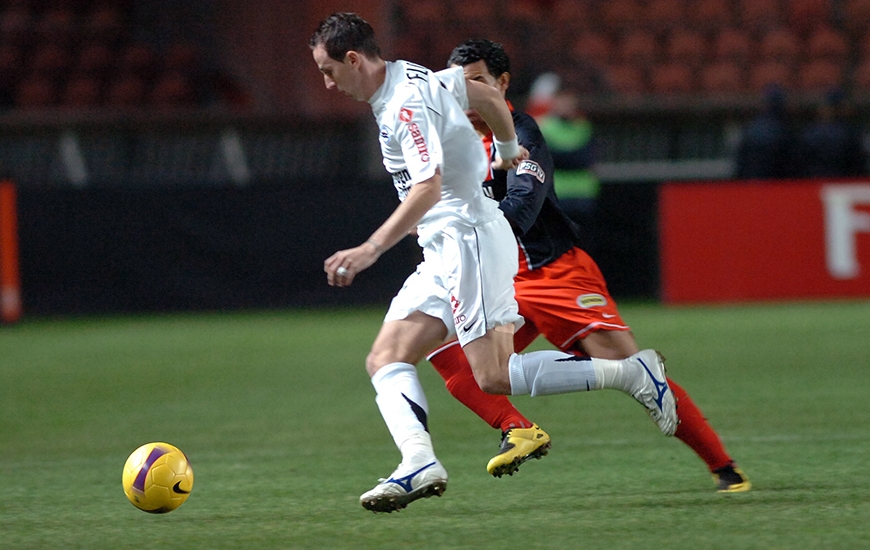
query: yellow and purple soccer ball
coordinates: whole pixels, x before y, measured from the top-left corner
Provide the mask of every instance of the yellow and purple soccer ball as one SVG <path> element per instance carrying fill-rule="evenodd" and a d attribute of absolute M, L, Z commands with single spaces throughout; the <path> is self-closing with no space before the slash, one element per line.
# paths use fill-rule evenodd
<path fill-rule="evenodd" d="M 133 505 L 146 512 L 159 514 L 173 511 L 186 501 L 193 487 L 194 475 L 187 457 L 179 448 L 164 442 L 152 442 L 139 447 L 131 454 L 124 465 L 122 483 L 125 494 Z"/>

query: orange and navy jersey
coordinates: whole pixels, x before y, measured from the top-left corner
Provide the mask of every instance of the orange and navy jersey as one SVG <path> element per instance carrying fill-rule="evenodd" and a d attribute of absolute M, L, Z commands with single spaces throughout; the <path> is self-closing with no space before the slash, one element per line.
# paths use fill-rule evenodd
<path fill-rule="evenodd" d="M 536 269 L 552 262 L 571 249 L 579 246 L 579 226 L 561 210 L 553 186 L 553 159 L 535 120 L 525 113 L 511 110 L 519 143 L 529 151 L 529 158 L 525 160 L 514 170 L 489 170 L 488 178 L 483 184 L 486 195 L 499 202 L 499 206 L 514 230 L 520 249 L 520 269 Z M 491 159 L 496 158 L 491 135 L 483 139 Z"/>

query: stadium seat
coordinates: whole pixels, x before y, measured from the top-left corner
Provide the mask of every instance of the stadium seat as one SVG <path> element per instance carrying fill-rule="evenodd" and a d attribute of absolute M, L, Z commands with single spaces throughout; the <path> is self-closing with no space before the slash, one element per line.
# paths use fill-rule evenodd
<path fill-rule="evenodd" d="M 47 76 L 38 74 L 33 74 L 21 80 L 18 85 L 15 94 L 15 107 L 26 110 L 50 107 L 57 105 L 57 90 L 55 82 Z"/>
<path fill-rule="evenodd" d="M 870 89 L 870 58 L 867 58 L 858 65 L 854 70 L 852 77 L 852 84 L 854 88 L 864 90 Z"/>
<path fill-rule="evenodd" d="M 108 44 L 101 42 L 84 44 L 79 51 L 75 65 L 75 71 L 82 74 L 99 77 L 105 76 L 113 67 L 115 59 L 113 49 Z"/>
<path fill-rule="evenodd" d="M 70 9 L 61 6 L 50 8 L 35 21 L 34 26 L 34 32 L 38 41 L 43 44 L 48 43 L 56 43 L 62 46 L 69 46 L 74 40 L 78 38 L 77 31 L 79 30 L 75 13 Z"/>
<path fill-rule="evenodd" d="M 731 0 L 692 0 L 690 6 L 685 12 L 684 21 L 687 26 L 694 29 L 709 31 L 732 25 L 734 21 L 732 5 Z"/>
<path fill-rule="evenodd" d="M 117 6 L 109 4 L 96 6 L 93 11 L 84 16 L 83 22 L 81 26 L 81 35 L 84 40 L 101 42 L 113 45 L 115 45 L 121 40 L 124 30 L 124 21 L 122 12 Z"/>
<path fill-rule="evenodd" d="M 746 92 L 746 71 L 742 65 L 732 61 L 723 60 L 712 63 L 703 67 L 700 72 L 699 77 L 699 87 L 702 92 L 710 94 L 736 94 Z"/>
<path fill-rule="evenodd" d="M 599 25 L 598 16 L 595 9 L 596 5 L 594 2 L 587 0 L 556 0 L 553 5 L 552 11 L 554 20 L 566 23 L 590 27 L 594 27 Z"/>
<path fill-rule="evenodd" d="M 623 63 L 629 63 L 641 65 L 649 65 L 655 62 L 659 59 L 659 46 L 656 34 L 649 30 L 644 29 L 640 30 L 627 31 L 618 39 L 617 46 L 617 60 Z"/>
<path fill-rule="evenodd" d="M 439 0 L 406 0 L 400 3 L 400 8 L 405 18 L 412 23 L 423 23 L 429 25 L 438 25 L 446 23 L 448 19 L 448 4 Z"/>
<path fill-rule="evenodd" d="M 786 17 L 789 27 L 799 32 L 804 32 L 821 23 L 830 23 L 833 18 L 833 14 L 831 0 L 789 0 L 786 4 L 787 13 Z"/>
<path fill-rule="evenodd" d="M 642 95 L 648 92 L 648 86 L 645 72 L 637 66 L 629 64 L 616 64 L 610 66 L 605 69 L 605 76 L 606 84 L 609 90 L 625 96 L 635 96 Z"/>
<path fill-rule="evenodd" d="M 748 81 L 748 88 L 750 92 L 761 93 L 769 86 L 774 84 L 786 89 L 792 89 L 794 82 L 794 71 L 791 65 L 777 61 L 767 61 L 763 60 L 750 67 Z"/>
<path fill-rule="evenodd" d="M 637 0 L 612 0 L 608 2 L 603 2 L 600 8 L 600 15 L 603 25 L 607 28 L 614 31 L 619 30 L 634 29 L 640 26 L 644 21 L 644 13 L 643 4 Z"/>
<path fill-rule="evenodd" d="M 832 61 L 823 59 L 809 61 L 805 63 L 798 68 L 797 79 L 797 88 L 801 91 L 805 92 L 818 93 L 826 92 L 832 89 L 842 87 L 844 83 L 844 68 L 842 64 Z"/>
<path fill-rule="evenodd" d="M 741 29 L 736 27 L 727 27 L 722 29 L 715 37 L 713 41 L 713 57 L 718 60 L 723 61 L 729 61 L 746 64 L 753 58 L 756 52 L 752 39 L 748 33 Z"/>
<path fill-rule="evenodd" d="M 670 94 L 687 94 L 696 91 L 695 75 L 692 69 L 688 66 L 682 63 L 676 62 L 666 62 L 656 66 L 650 71 L 650 89 L 652 93 L 665 95 Z"/>
<path fill-rule="evenodd" d="M 753 31 L 758 31 L 779 26 L 784 23 L 783 17 L 779 0 L 740 0 L 737 6 L 738 18 L 743 25 Z"/>
<path fill-rule="evenodd" d="M 172 70 L 186 72 L 191 72 L 195 71 L 199 68 L 200 60 L 200 53 L 198 48 L 195 44 L 185 41 L 182 41 L 173 43 L 167 47 L 166 51 L 163 57 L 162 63 L 164 70 Z"/>
<path fill-rule="evenodd" d="M 698 67 L 706 58 L 708 54 L 708 48 L 707 41 L 704 35 L 699 31 L 683 28 L 672 30 L 667 37 L 665 43 L 665 54 L 668 61 L 687 64 L 693 67 Z"/>
<path fill-rule="evenodd" d="M 68 71 L 72 63 L 72 59 L 70 53 L 65 46 L 55 42 L 43 43 L 36 48 L 32 54 L 28 69 L 35 72 L 47 75 L 56 76 Z"/>
<path fill-rule="evenodd" d="M 159 76 L 149 93 L 147 99 L 149 105 L 156 108 L 169 108 L 188 107 L 196 105 L 196 99 L 194 90 L 189 78 L 179 71 L 167 71 Z"/>
<path fill-rule="evenodd" d="M 773 60 L 786 63 L 795 63 L 797 60 L 801 51 L 801 43 L 796 33 L 788 28 L 780 26 L 772 29 L 762 36 L 759 47 L 761 56 L 768 60 Z"/>
<path fill-rule="evenodd" d="M 844 0 L 842 7 L 842 20 L 843 24 L 849 31 L 858 35 L 865 32 L 870 26 L 870 0 Z"/>
<path fill-rule="evenodd" d="M 8 6 L 0 15 L 0 35 L 5 43 L 10 43 L 20 46 L 27 45 L 30 40 L 33 22 L 31 13 L 26 6 Z"/>
<path fill-rule="evenodd" d="M 850 48 L 848 40 L 844 34 L 836 30 L 829 25 L 823 24 L 812 29 L 809 34 L 806 41 L 807 55 L 807 59 L 825 59 L 840 63 L 845 63 L 850 54 Z"/>
<path fill-rule="evenodd" d="M 116 70 L 120 73 L 128 73 L 137 74 L 147 79 L 153 77 L 159 69 L 158 57 L 153 48 L 146 44 L 142 43 L 131 43 L 122 50 L 117 58 Z"/>
<path fill-rule="evenodd" d="M 143 106 L 145 101 L 146 87 L 145 80 L 140 76 L 133 74 L 124 74 L 109 83 L 104 100 L 104 105 L 117 108 L 136 107 Z"/>
<path fill-rule="evenodd" d="M 644 10 L 644 24 L 654 30 L 663 31 L 675 29 L 683 24 L 686 8 L 685 0 L 649 0 Z"/>
<path fill-rule="evenodd" d="M 612 53 L 614 49 L 614 44 L 610 37 L 602 32 L 581 32 L 577 39 L 571 44 L 570 56 L 572 60 L 581 63 L 585 63 L 593 66 L 602 67 L 608 65 L 612 58 Z"/>
<path fill-rule="evenodd" d="M 91 108 L 100 106 L 101 94 L 101 88 L 100 83 L 97 79 L 87 75 L 79 75 L 69 80 L 64 90 L 60 99 L 60 106 L 68 108 Z"/>
<path fill-rule="evenodd" d="M 453 4 L 452 10 L 455 17 L 461 21 L 470 21 L 485 20 L 494 17 L 494 5 L 489 0 L 465 0 Z"/>

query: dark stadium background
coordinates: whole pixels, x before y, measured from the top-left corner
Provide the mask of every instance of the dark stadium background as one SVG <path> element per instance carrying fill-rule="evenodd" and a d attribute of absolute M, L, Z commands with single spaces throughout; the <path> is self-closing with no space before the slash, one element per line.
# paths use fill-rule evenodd
<path fill-rule="evenodd" d="M 325 90 L 306 43 L 318 21 L 333 11 L 354 9 L 375 25 L 387 59 L 403 57 L 440 69 L 453 45 L 473 35 L 504 42 L 514 63 L 510 100 L 523 107 L 535 77 L 551 70 L 580 91 L 599 144 L 599 173 L 603 184 L 596 256 L 616 298 L 656 299 L 659 295 L 657 189 L 664 181 L 732 179 L 734 172 L 733 154 L 743 126 L 762 109 L 767 85 L 780 84 L 797 125 L 809 121 L 815 108 L 837 88 L 854 108 L 854 121 L 866 135 L 870 78 L 870 10 L 862 0 L 746 0 L 738 2 L 658 0 L 370 1 L 362 2 L 230 1 L 11 0 L 0 2 L 0 173 L 17 185 L 22 289 L 25 315 L 386 303 L 418 258 L 411 239 L 394 249 L 349 289 L 338 291 L 325 285 L 321 263 L 332 250 L 360 242 L 394 208 L 396 199 L 380 164 L 369 107 Z M 751 48 L 730 36 L 735 29 L 746 32 Z"/>

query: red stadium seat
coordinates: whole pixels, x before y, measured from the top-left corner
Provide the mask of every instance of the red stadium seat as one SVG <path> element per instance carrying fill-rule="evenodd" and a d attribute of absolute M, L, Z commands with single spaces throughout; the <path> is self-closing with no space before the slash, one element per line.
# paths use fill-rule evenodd
<path fill-rule="evenodd" d="M 572 43 L 570 53 L 571 59 L 581 63 L 586 63 L 591 65 L 600 67 L 608 65 L 611 61 L 614 48 L 614 44 L 610 37 L 601 32 L 581 32 L 580 36 Z"/>
<path fill-rule="evenodd" d="M 703 92 L 713 94 L 737 94 L 746 91 L 746 72 L 743 66 L 735 62 L 729 61 L 718 61 L 703 67 L 699 76 L 699 87 Z"/>
<path fill-rule="evenodd" d="M 828 91 L 834 88 L 839 88 L 843 86 L 844 80 L 844 68 L 842 64 L 828 60 L 822 59 L 817 60 L 811 60 L 799 67 L 797 79 L 797 86 L 800 91 L 816 93 L 820 93 Z"/>
<path fill-rule="evenodd" d="M 104 104 L 109 107 L 139 107 L 144 105 L 146 90 L 146 84 L 144 79 L 140 76 L 133 74 L 127 74 L 121 76 L 109 84 L 104 100 Z"/>
<path fill-rule="evenodd" d="M 790 27 L 800 32 L 805 31 L 822 23 L 830 23 L 833 18 L 833 14 L 831 0 L 790 0 L 786 3 L 787 15 L 787 20 Z"/>
<path fill-rule="evenodd" d="M 696 91 L 695 76 L 691 68 L 684 64 L 676 62 L 666 62 L 653 68 L 650 73 L 650 90 L 656 94 L 687 94 Z"/>
<path fill-rule="evenodd" d="M 53 80 L 43 75 L 34 74 L 20 81 L 16 90 L 14 101 L 17 108 L 28 110 L 55 106 L 57 103 L 57 89 Z"/>
<path fill-rule="evenodd" d="M 853 87 L 862 90 L 870 90 L 870 57 L 861 62 L 855 69 L 853 73 L 852 80 Z"/>
<path fill-rule="evenodd" d="M 60 100 L 60 105 L 64 107 L 73 108 L 92 108 L 100 105 L 101 97 L 101 88 L 100 83 L 97 79 L 87 75 L 80 75 L 69 80 L 64 90 Z"/>
<path fill-rule="evenodd" d="M 840 63 L 844 63 L 847 59 L 850 53 L 850 45 L 845 35 L 826 24 L 815 27 L 808 36 L 806 41 L 807 55 L 808 59 L 826 59 Z"/>
<path fill-rule="evenodd" d="M 853 33 L 859 34 L 865 32 L 870 26 L 870 0 L 844 0 L 842 6 L 843 20 L 843 25 Z"/>
<path fill-rule="evenodd" d="M 161 108 L 169 108 L 188 107 L 196 105 L 196 96 L 192 85 L 189 79 L 183 73 L 176 71 L 167 71 L 158 78 L 148 96 L 148 102 L 152 107 Z"/>
<path fill-rule="evenodd" d="M 749 91 L 758 93 L 762 92 L 769 86 L 774 84 L 786 89 L 792 88 L 794 83 L 794 69 L 788 64 L 777 61 L 761 61 L 750 67 L 748 81 L 748 87 Z"/>
<path fill-rule="evenodd" d="M 666 57 L 669 61 L 687 64 L 693 67 L 701 65 L 708 55 L 708 48 L 707 41 L 704 35 L 699 31 L 688 29 L 676 29 L 669 34 L 665 42 L 665 47 Z"/>
<path fill-rule="evenodd" d="M 638 67 L 630 64 L 616 64 L 606 68 L 605 73 L 605 77 L 608 89 L 619 94 L 627 96 L 635 96 L 642 95 L 648 92 L 648 87 L 646 75 L 644 71 Z"/>
<path fill-rule="evenodd" d="M 684 20 L 686 25 L 693 29 L 706 30 L 713 30 L 734 24 L 732 4 L 731 0 L 692 0 L 688 9 L 686 9 Z"/>
<path fill-rule="evenodd" d="M 659 57 L 659 45 L 656 35 L 652 31 L 646 30 L 637 30 L 626 32 L 619 40 L 617 44 L 617 58 L 619 62 L 647 65 L 651 64 L 657 61 Z"/>
<path fill-rule="evenodd" d="M 106 43 L 98 42 L 84 45 L 80 50 L 75 63 L 75 71 L 79 73 L 86 74 L 92 76 L 104 76 L 113 68 L 115 59 L 113 49 Z"/>
<path fill-rule="evenodd" d="M 741 0 L 738 5 L 737 10 L 739 20 L 744 26 L 754 30 L 760 30 L 767 29 L 779 26 L 784 23 L 784 20 L 779 0 Z"/>
<path fill-rule="evenodd" d="M 755 48 L 752 39 L 749 34 L 742 29 L 734 27 L 728 27 L 723 29 L 715 36 L 713 46 L 714 58 L 721 61 L 729 61 L 741 63 L 746 63 L 755 56 Z"/>
<path fill-rule="evenodd" d="M 637 0 L 611 0 L 601 4 L 600 11 L 600 15 L 603 25 L 607 28 L 613 30 L 621 30 L 637 28 L 644 23 L 644 13 L 643 4 Z"/>
<path fill-rule="evenodd" d="M 760 44 L 760 50 L 761 56 L 765 59 L 788 63 L 792 63 L 796 62 L 801 51 L 801 43 L 796 33 L 788 28 L 782 27 L 778 27 L 771 30 L 762 36 Z"/>
<path fill-rule="evenodd" d="M 42 44 L 35 49 L 30 60 L 29 68 L 31 71 L 47 75 L 54 77 L 69 70 L 72 63 L 72 57 L 66 47 L 60 44 L 52 42 Z"/>
<path fill-rule="evenodd" d="M 649 0 L 644 11 L 645 15 L 645 19 L 644 24 L 656 30 L 670 30 L 678 27 L 682 25 L 685 17 L 686 5 L 684 0 Z"/>

